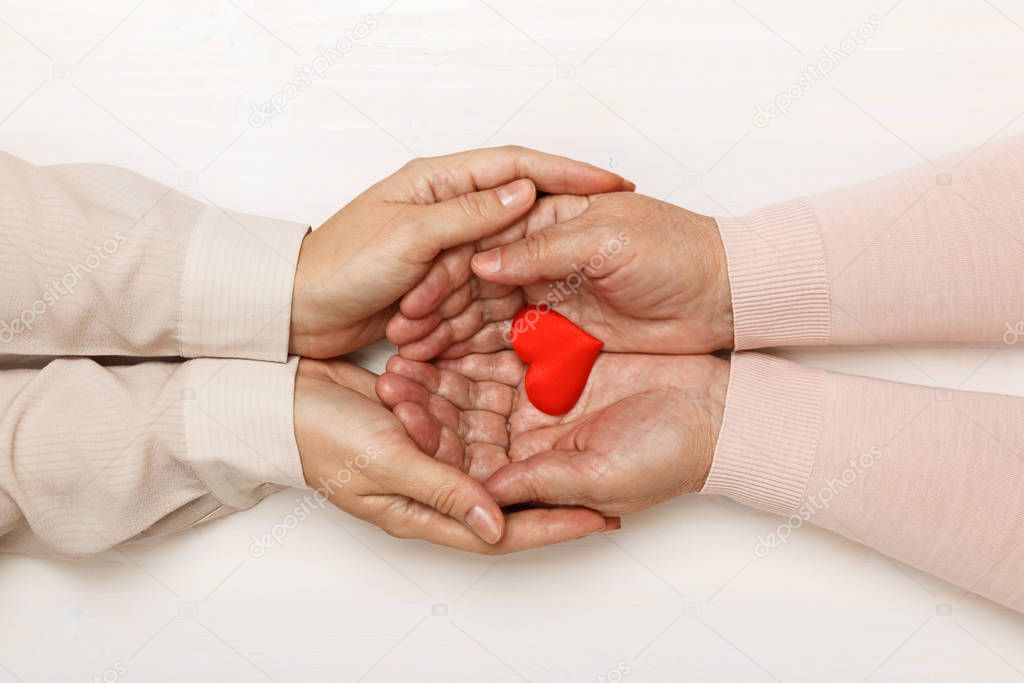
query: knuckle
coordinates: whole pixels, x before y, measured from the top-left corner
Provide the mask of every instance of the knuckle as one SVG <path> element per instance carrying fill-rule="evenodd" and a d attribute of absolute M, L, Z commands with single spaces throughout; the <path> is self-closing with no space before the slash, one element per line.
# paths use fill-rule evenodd
<path fill-rule="evenodd" d="M 490 207 L 482 193 L 470 193 L 459 195 L 457 202 L 459 207 L 466 216 L 473 219 L 487 218 L 490 213 Z"/>
<path fill-rule="evenodd" d="M 403 171 L 415 174 L 422 170 L 426 162 L 423 158 L 412 158 L 403 165 L 402 170 Z"/>
<path fill-rule="evenodd" d="M 527 237 L 524 243 L 525 251 L 527 258 L 531 261 L 540 261 L 546 254 L 549 247 L 549 238 L 544 231 Z"/>
<path fill-rule="evenodd" d="M 446 515 L 451 515 L 459 499 L 457 485 L 450 483 L 445 483 L 437 486 L 430 497 L 431 507 Z"/>
<path fill-rule="evenodd" d="M 530 500 L 540 502 L 545 500 L 546 490 L 540 483 L 537 477 L 528 470 L 529 474 L 524 477 L 523 484 L 529 499 Z"/>
<path fill-rule="evenodd" d="M 366 520 L 377 526 L 390 536 L 400 539 L 407 539 L 413 536 L 410 530 L 414 512 L 414 507 L 410 499 L 396 501 L 385 507 Z"/>

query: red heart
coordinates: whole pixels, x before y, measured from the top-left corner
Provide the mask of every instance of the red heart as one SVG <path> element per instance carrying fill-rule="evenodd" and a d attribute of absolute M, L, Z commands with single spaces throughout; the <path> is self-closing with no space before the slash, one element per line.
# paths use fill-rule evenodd
<path fill-rule="evenodd" d="M 513 348 L 518 356 L 529 365 L 525 380 L 526 393 L 534 406 L 548 415 L 561 415 L 569 412 L 583 392 L 591 370 L 604 343 L 588 334 L 568 319 L 550 308 L 542 309 L 536 306 L 528 306 L 517 313 L 512 321 L 511 338 Z"/>

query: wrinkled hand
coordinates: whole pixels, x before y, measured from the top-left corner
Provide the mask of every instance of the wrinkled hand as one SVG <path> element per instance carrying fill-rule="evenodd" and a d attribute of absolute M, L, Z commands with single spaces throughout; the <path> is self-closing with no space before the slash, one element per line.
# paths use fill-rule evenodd
<path fill-rule="evenodd" d="M 715 220 L 643 195 L 621 192 L 590 197 L 560 195 L 542 198 L 526 216 L 507 229 L 466 249 L 443 253 L 425 278 L 402 299 L 400 310 L 388 325 L 387 335 L 405 357 L 416 360 L 458 357 L 467 353 L 487 353 L 509 347 L 506 321 L 525 305 L 546 302 L 588 332 L 605 342 L 605 351 L 670 354 L 705 353 L 733 346 L 731 297 L 724 252 Z"/>
<path fill-rule="evenodd" d="M 381 338 L 400 297 L 422 279 L 441 250 L 471 243 L 508 227 L 532 208 L 537 191 L 586 193 L 628 190 L 634 186 L 616 175 L 579 162 L 518 147 L 501 147 L 412 161 L 395 174 L 371 187 L 305 238 L 300 251 L 293 293 L 290 352 L 308 357 L 331 358 L 353 351 Z"/>
<path fill-rule="evenodd" d="M 530 404 L 523 385 L 524 366 L 513 352 L 505 351 L 426 363 L 395 356 L 389 360 L 387 372 L 377 381 L 377 391 L 385 405 L 391 406 L 412 439 L 424 451 L 443 461 L 464 467 L 504 506 L 525 503 L 583 506 L 613 517 L 639 511 L 671 497 L 700 490 L 707 476 L 721 424 L 728 379 L 728 362 L 712 356 L 667 356 L 602 354 L 595 364 L 583 395 L 571 412 L 559 417 L 544 415 Z"/>
<path fill-rule="evenodd" d="M 335 506 L 400 538 L 418 538 L 442 545 L 480 553 L 504 553 L 564 541 L 604 530 L 609 523 L 598 513 L 582 509 L 525 510 L 505 516 L 481 484 L 460 470 L 426 455 L 410 439 L 397 418 L 377 401 L 374 391 L 375 375 L 347 362 L 301 360 L 295 388 L 295 431 L 306 483 L 323 493 Z"/>

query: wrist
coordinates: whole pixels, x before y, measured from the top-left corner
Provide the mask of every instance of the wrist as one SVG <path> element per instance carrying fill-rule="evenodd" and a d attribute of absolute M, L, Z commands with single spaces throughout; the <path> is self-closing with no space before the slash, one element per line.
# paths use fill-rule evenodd
<path fill-rule="evenodd" d="M 730 362 L 710 355 L 710 372 L 702 399 L 703 403 L 702 413 L 704 417 L 699 437 L 696 442 L 694 485 L 690 488 L 690 492 L 696 492 L 703 489 L 710 472 L 719 437 L 721 433 L 730 376 Z"/>
<path fill-rule="evenodd" d="M 300 245 L 292 292 L 289 333 L 289 354 L 307 356 L 309 343 L 308 324 L 311 317 L 308 310 L 311 297 L 316 293 L 317 287 L 309 276 L 309 255 L 312 232 L 307 234 Z"/>
<path fill-rule="evenodd" d="M 703 217 L 707 223 L 707 251 L 711 265 L 711 276 L 709 290 L 713 315 L 710 322 L 717 349 L 732 349 L 734 345 L 734 321 L 731 282 L 730 284 L 728 261 L 724 244 L 717 221 L 711 217 Z"/>

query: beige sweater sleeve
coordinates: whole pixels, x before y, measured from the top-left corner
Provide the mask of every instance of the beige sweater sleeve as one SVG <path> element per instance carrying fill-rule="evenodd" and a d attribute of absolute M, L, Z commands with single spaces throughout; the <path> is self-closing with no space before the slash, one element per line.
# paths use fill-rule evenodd
<path fill-rule="evenodd" d="M 149 362 L 119 367 L 104 367 L 87 358 L 53 360 L 41 370 L 13 369 L 0 372 L 0 550 L 75 555 L 92 554 L 139 536 L 176 530 L 224 512 L 249 507 L 280 486 L 304 486 L 292 419 L 296 360 L 280 363 L 240 360 L 200 359 L 176 363 Z"/>
<path fill-rule="evenodd" d="M 982 147 L 864 184 L 772 206 L 742 217 L 717 218 L 727 256 L 734 312 L 736 350 L 789 345 L 993 341 L 1024 336 L 1024 135 L 986 143 Z"/>
<path fill-rule="evenodd" d="M 224 357 L 284 361 L 287 357 L 291 297 L 298 252 L 308 226 L 228 211 L 198 202 L 181 193 L 123 169 L 95 164 L 37 167 L 0 152 L 0 354 L 37 355 Z"/>
<path fill-rule="evenodd" d="M 723 424 L 711 470 L 703 492 L 727 495 L 740 502 L 785 516 L 776 530 L 755 540 L 754 555 L 761 558 L 785 544 L 804 522 L 822 526 L 1014 609 L 1024 611 L 1024 432 L 1024 398 L 928 388 L 809 369 L 765 354 L 734 353 Z"/>
<path fill-rule="evenodd" d="M 228 511 L 248 507 L 279 486 L 304 486 L 293 428 L 293 392 L 297 361 L 287 361 L 291 298 L 298 251 L 308 226 L 221 210 L 122 169 L 92 164 L 38 167 L 0 153 L 0 356 L 127 356 L 208 357 L 177 363 L 144 362 L 133 366 L 107 367 L 87 358 L 52 360 L 41 369 L 0 370 L 0 548 L 10 551 L 87 555 L 143 535 L 172 531 Z"/>

